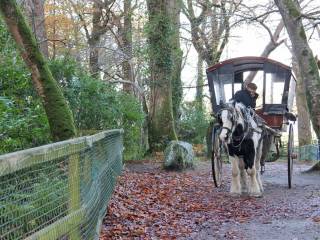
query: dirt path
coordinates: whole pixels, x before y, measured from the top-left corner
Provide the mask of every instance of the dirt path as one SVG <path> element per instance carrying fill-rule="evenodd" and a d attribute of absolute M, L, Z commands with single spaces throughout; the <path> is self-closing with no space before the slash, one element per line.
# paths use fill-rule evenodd
<path fill-rule="evenodd" d="M 186 239 L 225 239 L 226 232 L 234 232 L 236 235 L 235 239 L 260 240 L 302 240 L 300 239 L 312 240 L 320 239 L 320 175 L 308 174 L 301 173 L 311 166 L 305 165 L 295 165 L 295 169 L 293 179 L 294 184 L 292 189 L 287 189 L 287 171 L 285 163 L 267 163 L 266 170 L 262 178 L 265 190 L 264 197 L 260 199 L 256 199 L 257 203 L 261 204 L 261 208 L 257 211 L 253 212 L 249 220 L 241 223 L 224 223 L 219 231 L 215 232 L 209 227 L 203 228 L 200 232 Z"/>
<path fill-rule="evenodd" d="M 295 165 L 293 189 L 287 189 L 287 175 L 285 163 L 268 163 L 263 178 L 265 193 L 263 198 L 240 197 L 236 198 L 230 196 L 228 192 L 230 185 L 229 170 L 227 165 L 224 184 L 221 189 L 214 188 L 212 182 L 209 162 L 199 162 L 194 170 L 183 172 L 166 172 L 157 164 L 144 162 L 144 164 L 128 164 L 124 173 L 120 179 L 115 193 L 111 201 L 101 234 L 101 239 L 188 239 L 192 240 L 223 239 L 253 239 L 266 240 L 289 239 L 293 240 L 308 239 L 320 239 L 320 175 L 306 175 L 301 172 L 310 166 L 304 165 Z"/>

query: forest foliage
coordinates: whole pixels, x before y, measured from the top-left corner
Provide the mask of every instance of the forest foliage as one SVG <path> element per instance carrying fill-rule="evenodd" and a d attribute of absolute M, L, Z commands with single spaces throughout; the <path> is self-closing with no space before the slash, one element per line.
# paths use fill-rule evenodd
<path fill-rule="evenodd" d="M 144 117 L 140 104 L 133 96 L 118 90 L 115 86 L 98 80 L 94 78 L 75 61 L 71 57 L 63 56 L 49 62 L 50 69 L 61 87 L 74 116 L 76 127 L 85 134 L 87 129 L 91 133 L 105 129 L 121 128 L 126 129 L 124 137 L 124 141 L 126 146 L 125 154 L 126 158 L 136 158 L 141 155 L 139 142 L 140 136 L 140 130 Z M 16 49 L 16 47 L 12 40 L 2 21 L 0 24 L 0 52 L 1 56 L 0 81 L 1 94 L 0 101 L 0 122 L 1 142 L 0 153 L 5 153 L 37 146 L 48 143 L 52 141 L 49 130 L 48 122 L 42 105 L 31 84 L 31 75 L 25 65 Z"/>
<path fill-rule="evenodd" d="M 91 1 L 69 0 L 46 0 L 42 10 L 43 15 L 42 28 L 46 30 L 48 55 L 47 60 L 53 76 L 60 87 L 72 113 L 79 136 L 107 129 L 121 128 L 125 130 L 124 142 L 126 159 L 140 158 L 151 148 L 177 138 L 192 143 L 203 144 L 211 116 L 209 115 L 210 107 L 207 103 L 204 76 L 204 68 L 219 61 L 236 28 L 246 25 L 259 25 L 271 36 L 266 47 L 268 54 L 263 57 L 268 57 L 271 52 L 285 41 L 281 32 L 285 25 L 281 20 L 276 28 L 269 22 L 276 16 L 280 16 L 277 11 L 266 12 L 269 9 L 277 9 L 274 1 L 266 1 L 266 5 L 257 5 L 257 11 L 251 11 L 256 7 L 247 3 L 243 5 L 236 1 L 221 0 L 214 4 L 207 1 L 167 1 L 159 0 L 135 1 L 95 0 Z M 46 144 L 54 140 L 50 134 L 50 127 L 41 100 L 32 85 L 30 69 L 26 67 L 13 40 L 7 30 L 7 26 L 0 20 L 0 153 L 5 153 Z M 181 71 L 186 66 L 191 45 L 198 54 L 197 81 L 195 88 L 197 99 L 189 101 L 182 100 L 189 87 L 183 86 Z M 41 26 L 36 26 L 33 20 L 41 15 L 35 7 L 32 11 L 32 1 L 19 2 L 40 46 L 44 42 L 36 35 Z M 320 34 L 319 26 L 315 20 L 318 16 L 318 11 L 302 15 L 314 26 L 313 35 Z M 257 12 L 265 12 L 261 17 Z M 312 37 L 307 31 L 308 39 Z M 267 47 L 272 44 L 272 50 Z"/>
<path fill-rule="evenodd" d="M 137 159 L 145 154 L 147 149 L 143 147 L 141 143 L 143 136 L 142 128 L 146 123 L 147 113 L 143 108 L 143 103 L 134 95 L 121 90 L 119 86 L 91 75 L 85 61 L 80 61 L 73 50 L 63 49 L 65 42 L 58 42 L 60 50 L 47 60 L 53 76 L 61 88 L 73 115 L 75 125 L 78 130 L 78 135 L 92 134 L 100 130 L 119 128 L 124 128 L 125 159 Z M 43 105 L 32 84 L 30 71 L 22 60 L 17 47 L 2 19 L 0 20 L 0 126 L 1 154 L 38 146 L 52 142 L 48 120 L 44 110 Z M 208 119 L 203 112 L 197 112 L 192 103 L 180 107 L 176 106 L 175 115 L 182 115 L 175 119 L 179 138 L 194 143 L 201 143 L 204 139 Z M 47 20 L 49 38 L 58 38 L 70 32 L 70 27 L 66 27 L 67 22 L 63 21 L 62 26 L 56 27 L 56 21 L 51 21 L 53 17 L 49 14 Z M 134 50 L 140 59 L 148 59 L 155 54 L 159 54 L 157 47 L 152 49 L 147 45 Z M 136 72 L 146 79 L 150 76 L 150 68 L 142 61 L 140 67 Z M 154 27 L 147 23 L 142 31 L 146 36 L 150 32 L 154 32 Z M 161 36 L 159 44 L 169 47 L 171 43 Z M 164 62 L 160 59 L 157 64 L 169 66 L 173 63 L 168 56 L 169 62 Z M 179 93 L 181 102 L 182 89 L 180 85 L 173 93 L 175 95 Z M 153 86 L 147 80 L 143 88 Z M 165 22 L 166 18 L 158 20 Z M 54 18 L 61 17 L 60 13 Z M 57 31 L 54 36 L 52 30 Z M 63 19 L 69 18 L 63 15 Z M 74 22 L 72 28 L 76 27 Z"/>
<path fill-rule="evenodd" d="M 1 20 L 0 25 L 0 62 L 1 66 L 0 71 L 0 111 L 0 136 L 1 140 L 0 153 L 10 152 L 43 144 L 48 143 L 50 137 L 47 119 L 41 103 L 34 90 L 31 83 L 31 76 L 22 59 L 17 51 L 12 39 L 7 31 L 3 22 Z"/>

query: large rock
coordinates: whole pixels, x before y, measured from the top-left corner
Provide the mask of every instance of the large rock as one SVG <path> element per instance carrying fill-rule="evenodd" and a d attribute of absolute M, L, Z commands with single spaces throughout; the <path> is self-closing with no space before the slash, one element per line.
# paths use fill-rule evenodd
<path fill-rule="evenodd" d="M 164 169 L 181 170 L 193 167 L 194 159 L 194 155 L 192 147 L 192 145 L 186 142 L 178 141 L 171 141 L 166 149 L 165 148 L 164 155 L 165 158 L 164 163 Z"/>

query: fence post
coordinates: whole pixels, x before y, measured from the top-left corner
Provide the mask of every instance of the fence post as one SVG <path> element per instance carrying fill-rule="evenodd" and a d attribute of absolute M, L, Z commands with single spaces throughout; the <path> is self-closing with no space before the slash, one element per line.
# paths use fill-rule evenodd
<path fill-rule="evenodd" d="M 69 189 L 70 197 L 69 214 L 70 214 L 76 211 L 80 208 L 80 162 L 79 164 L 80 157 L 79 153 L 74 153 L 69 156 L 69 174 L 68 178 L 69 182 Z M 80 228 L 75 224 L 69 235 L 70 239 L 71 240 L 80 240 L 81 238 Z"/>
<path fill-rule="evenodd" d="M 320 137 L 317 141 L 317 151 L 318 149 L 317 154 L 317 160 L 320 160 Z"/>
<path fill-rule="evenodd" d="M 91 172 L 92 166 L 91 160 L 88 155 L 89 154 L 85 154 L 84 158 L 84 162 L 83 171 L 84 177 L 83 177 L 85 184 L 90 184 L 92 180 Z"/>

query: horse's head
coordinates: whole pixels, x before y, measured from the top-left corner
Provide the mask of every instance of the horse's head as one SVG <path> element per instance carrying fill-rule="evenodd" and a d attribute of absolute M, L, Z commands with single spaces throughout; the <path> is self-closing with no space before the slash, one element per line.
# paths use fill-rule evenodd
<path fill-rule="evenodd" d="M 236 114 L 234 106 L 232 103 L 228 103 L 228 104 L 223 105 L 222 109 L 219 112 L 218 116 L 218 120 L 221 126 L 221 130 L 219 136 L 220 140 L 229 144 L 231 141 L 231 137 L 235 127 L 236 121 Z"/>
<path fill-rule="evenodd" d="M 237 117 L 236 123 L 235 124 L 235 128 L 233 133 L 233 137 L 237 142 L 237 140 L 242 138 L 246 127 L 245 119 L 247 119 L 247 117 L 245 115 L 248 110 L 242 103 L 235 103 L 235 110 Z"/>
<path fill-rule="evenodd" d="M 244 106 L 240 103 L 231 102 L 226 104 L 225 104 L 220 111 L 218 115 L 218 120 L 221 126 L 221 131 L 219 135 L 220 140 L 227 143 L 228 145 L 231 141 L 232 136 L 233 137 L 237 137 L 237 135 L 243 134 L 244 128 L 245 128 L 244 123 L 243 114 L 242 114 Z"/>

